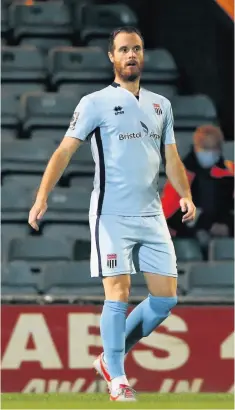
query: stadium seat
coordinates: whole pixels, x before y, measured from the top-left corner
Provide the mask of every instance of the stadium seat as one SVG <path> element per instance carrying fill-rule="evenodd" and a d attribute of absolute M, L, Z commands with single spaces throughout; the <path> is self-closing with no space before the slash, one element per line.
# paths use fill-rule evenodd
<path fill-rule="evenodd" d="M 24 37 L 39 36 L 43 36 L 45 37 L 50 36 L 54 37 L 61 36 L 67 36 L 72 34 L 72 30 L 69 11 L 64 1 L 55 1 L 41 2 L 39 1 L 29 7 L 27 5 L 14 2 L 9 9 L 9 14 L 10 26 L 14 31 L 14 38 L 18 40 Z"/>
<path fill-rule="evenodd" d="M 33 174 L 42 176 L 45 170 L 45 163 L 41 162 L 14 162 L 2 161 L 1 172 L 2 178 L 4 178 L 8 175 L 12 174 L 25 175 Z M 72 162 L 72 160 L 61 177 L 60 182 L 59 180 L 59 185 L 64 186 L 69 186 L 69 181 L 72 176 L 80 176 L 84 174 L 86 176 L 94 176 L 94 165 L 92 164 L 80 162 Z"/>
<path fill-rule="evenodd" d="M 43 140 L 37 138 L 26 140 L 16 140 L 12 142 L 11 141 L 2 143 L 2 161 L 9 164 L 14 163 L 19 164 L 23 164 L 25 169 L 28 163 L 29 166 L 28 171 L 43 170 L 43 167 L 35 170 L 35 165 L 45 165 L 57 147 L 57 145 L 54 140 L 50 140 L 50 130 L 48 130 L 48 138 Z M 66 172 L 69 173 L 70 169 L 74 169 L 75 172 L 83 171 L 93 175 L 94 169 L 94 162 L 92 157 L 90 144 L 84 142 L 72 157 L 71 162 Z M 86 188 L 91 189 L 84 184 L 83 187 L 86 192 Z"/>
<path fill-rule="evenodd" d="M 74 258 L 72 258 L 76 261 L 79 261 L 90 260 L 91 250 L 91 244 L 90 240 L 85 240 L 77 239 L 79 240 L 75 240 L 74 245 Z"/>
<path fill-rule="evenodd" d="M 189 238 L 185 239 L 181 238 L 174 238 L 173 241 L 178 262 L 187 262 L 200 261 L 203 259 L 199 244 L 198 243 L 195 239 L 191 239 Z"/>
<path fill-rule="evenodd" d="M 8 223 L 19 222 L 27 222 L 28 217 L 28 213 L 31 205 L 32 205 L 34 196 L 32 192 L 23 188 L 19 186 L 13 190 L 8 188 L 7 186 L 3 186 L 1 191 L 2 195 L 1 205 L 2 215 L 1 213 L 2 222 Z"/>
<path fill-rule="evenodd" d="M 87 46 L 90 47 L 97 47 L 102 48 L 107 54 L 108 50 L 108 38 L 94 38 L 90 39 L 87 43 Z"/>
<path fill-rule="evenodd" d="M 59 92 L 66 93 L 74 94 L 77 96 L 78 100 L 84 96 L 86 95 L 102 89 L 111 84 L 108 81 L 107 84 L 103 84 L 99 83 L 95 84 L 92 83 L 88 84 L 80 84 L 76 83 L 72 84 L 62 84 L 59 88 Z M 172 85 L 158 84 L 149 83 L 146 86 L 147 89 L 155 93 L 163 96 L 171 100 L 176 93 L 177 91 L 176 87 Z"/>
<path fill-rule="evenodd" d="M 35 296 L 39 295 L 38 294 L 38 291 L 32 286 L 20 286 L 12 284 L 6 285 L 2 284 L 1 289 L 2 298 L 4 301 L 4 296 L 10 297 L 8 296 L 14 297 L 14 302 L 17 297 L 18 296 L 21 303 L 22 303 L 22 297 L 33 297 L 35 301 Z"/>
<path fill-rule="evenodd" d="M 70 224 L 56 223 L 58 224 L 50 224 L 46 225 L 43 229 L 43 235 L 50 238 L 58 238 L 58 237 L 64 240 L 70 239 L 73 240 L 90 241 L 90 230 L 88 225 L 74 224 L 76 223 Z"/>
<path fill-rule="evenodd" d="M 10 293 L 14 294 L 16 293 L 36 294 L 42 290 L 43 284 L 42 274 L 40 270 L 35 270 L 30 267 L 30 265 L 23 261 L 13 261 L 8 264 L 5 269 L 5 273 L 3 277 L 2 284 L 5 289 L 3 293 Z"/>
<path fill-rule="evenodd" d="M 13 95 L 2 93 L 1 100 L 1 127 L 6 128 L 14 128 L 18 126 L 19 122 L 18 113 L 19 115 L 19 104 L 16 100 Z"/>
<path fill-rule="evenodd" d="M 62 140 L 67 129 L 69 124 L 67 124 L 67 126 L 63 128 L 59 129 L 33 129 L 30 132 L 30 139 L 31 137 L 32 141 L 36 141 L 41 140 L 41 144 L 44 144 L 44 141 L 47 140 L 52 141 L 56 144 L 59 145 L 59 144 Z"/>
<path fill-rule="evenodd" d="M 2 239 L 5 238 L 24 237 L 30 234 L 30 229 L 29 225 L 22 224 L 6 223 L 8 224 L 2 223 L 1 228 Z"/>
<path fill-rule="evenodd" d="M 71 16 L 72 27 L 76 37 L 77 36 L 80 40 L 80 31 L 84 25 L 85 21 L 85 13 L 86 9 L 95 3 L 95 0 L 68 0 L 66 1 L 69 7 Z"/>
<path fill-rule="evenodd" d="M 30 236 L 32 237 L 20 238 L 12 239 L 9 245 L 9 249 L 8 258 L 10 261 L 17 260 L 21 260 L 38 262 L 43 261 L 55 261 L 72 260 L 73 256 L 73 247 L 71 243 L 57 239 L 55 239 L 44 237 L 40 237 Z"/>
<path fill-rule="evenodd" d="M 131 285 L 130 296 L 143 297 L 145 297 L 149 294 L 146 284 L 143 274 L 144 273 L 138 272 L 135 274 L 131 275 Z"/>
<path fill-rule="evenodd" d="M 189 274 L 188 287 L 190 296 L 233 296 L 234 288 L 234 262 L 206 262 L 203 263 L 192 265 Z"/>
<path fill-rule="evenodd" d="M 85 187 L 88 192 L 91 192 L 93 189 L 93 177 L 77 176 L 75 177 L 71 177 L 70 182 L 70 186 L 73 187 Z"/>
<path fill-rule="evenodd" d="M 234 141 L 225 141 L 223 145 L 223 153 L 226 160 L 229 160 L 234 161 Z"/>
<path fill-rule="evenodd" d="M 20 102 L 20 113 L 24 131 L 29 132 L 33 129 L 38 128 L 50 129 L 50 128 L 67 130 L 74 110 L 78 103 L 77 99 L 76 97 L 60 93 L 49 93 L 38 92 L 34 93 L 27 93 L 22 96 Z"/>
<path fill-rule="evenodd" d="M 144 69 L 141 78 L 141 82 L 160 82 L 171 83 L 176 81 L 178 77 L 178 71 L 174 60 L 171 54 L 167 50 L 163 49 L 156 49 L 148 50 L 148 48 L 145 52 L 145 58 Z"/>
<path fill-rule="evenodd" d="M 177 96 L 173 97 L 172 102 L 172 107 L 174 115 L 174 129 L 179 130 L 187 129 L 194 130 L 195 128 L 204 124 L 213 123 L 217 123 L 217 116 L 216 109 L 211 99 L 207 96 L 198 94 L 193 96 Z"/>
<path fill-rule="evenodd" d="M 181 158 L 182 159 L 184 159 L 190 151 L 192 148 L 193 141 L 192 137 L 193 137 L 192 133 L 190 132 L 177 131 L 175 134 L 176 142 L 178 151 Z"/>
<path fill-rule="evenodd" d="M 21 95 L 25 93 L 31 92 L 44 91 L 45 87 L 45 84 L 41 84 L 36 82 L 34 83 L 3 83 L 2 86 L 2 93 L 5 95 L 9 94 L 15 98 L 16 100 L 20 99 Z"/>
<path fill-rule="evenodd" d="M 81 261 L 81 262 L 77 262 L 55 263 L 51 266 L 45 267 L 44 278 L 44 292 L 50 295 L 62 295 L 66 296 L 71 295 L 83 296 L 88 298 L 89 301 L 89 296 L 103 296 L 104 294 L 102 285 L 100 279 L 90 278 L 90 261 Z"/>
<path fill-rule="evenodd" d="M 27 236 L 30 232 L 29 225 L 25 224 L 18 224 L 8 223 L 6 224 L 2 223 L 1 226 L 1 258 L 2 264 L 5 264 L 7 261 L 9 244 L 12 239 L 15 238 L 22 238 Z"/>
<path fill-rule="evenodd" d="M 113 75 L 111 65 L 106 54 L 102 49 L 87 47 L 58 47 L 49 51 L 49 70 L 52 84 L 57 86 L 64 82 L 87 81 L 91 82 L 104 81 L 112 81 Z"/>
<path fill-rule="evenodd" d="M 79 102 L 81 98 L 85 96 L 94 92 L 99 91 L 104 88 L 110 84 L 94 83 L 85 83 L 87 84 L 80 83 L 82 84 L 76 83 L 73 83 L 69 84 L 63 84 L 60 86 L 58 91 L 62 93 L 67 93 L 75 95 L 77 99 L 77 102 Z"/>
<path fill-rule="evenodd" d="M 23 82 L 21 81 L 30 82 L 35 81 L 40 82 L 44 82 L 46 74 L 46 70 L 43 56 L 37 48 L 32 46 L 24 47 L 14 46 L 3 46 L 1 51 L 2 61 L 1 67 L 2 69 L 1 74 L 2 78 L 2 82 Z"/>
<path fill-rule="evenodd" d="M 222 260 L 234 260 L 234 238 L 215 238 L 210 242 L 209 249 L 209 259 L 217 261 Z"/>
<path fill-rule="evenodd" d="M 61 213 L 78 212 L 83 210 L 88 212 L 90 200 L 90 193 L 81 187 L 82 188 L 55 188 L 52 192 L 48 199 L 48 206 L 51 211 L 59 212 Z"/>
<path fill-rule="evenodd" d="M 178 274 L 177 283 L 177 294 L 180 295 L 186 295 L 188 290 L 188 280 L 189 270 L 191 266 L 191 263 L 177 261 L 177 270 Z"/>
<path fill-rule="evenodd" d="M 2 128 L 1 131 L 1 142 L 3 143 L 10 142 L 14 142 L 17 136 L 17 131 L 14 127 L 13 129 Z"/>
<path fill-rule="evenodd" d="M 12 143 L 10 142 L 2 144 L 2 161 L 15 162 L 21 163 L 20 162 L 28 163 L 37 162 L 41 163 L 46 164 L 54 151 L 56 147 L 53 141 L 48 141 L 44 144 L 41 143 L 41 141 L 16 140 L 16 141 Z"/>
<path fill-rule="evenodd" d="M 1 35 L 5 35 L 8 31 L 9 30 L 8 19 L 8 13 L 7 9 L 3 3 L 1 3 Z"/>
<path fill-rule="evenodd" d="M 85 42 L 92 38 L 105 36 L 109 36 L 111 31 L 118 27 L 127 25 L 131 25 L 135 26 L 139 23 L 137 17 L 133 11 L 125 4 L 117 3 L 118 4 L 96 5 L 91 5 L 90 7 L 86 7 L 84 11 L 83 24 L 81 31 L 80 29 L 80 34 L 81 40 Z M 75 28 L 76 26 L 76 19 L 75 21 Z M 77 27 L 78 29 L 81 27 Z"/>
<path fill-rule="evenodd" d="M 74 154 L 71 160 L 71 163 L 76 163 L 85 165 L 92 170 L 94 169 L 94 162 L 91 151 L 91 147 L 89 143 L 88 142 L 84 142 Z"/>
<path fill-rule="evenodd" d="M 88 215 L 90 200 L 90 193 L 83 189 L 77 189 L 55 188 L 49 197 L 48 202 L 48 209 L 42 220 L 40 222 L 40 228 L 47 223 L 56 223 L 60 222 L 88 223 Z M 26 187 L 19 186 L 12 190 L 7 186 L 2 186 L 2 203 L 1 201 L 2 208 L 2 222 L 27 223 L 29 210 L 33 203 L 36 193 L 36 189 L 30 189 Z"/>
<path fill-rule="evenodd" d="M 30 37 L 28 38 L 24 38 L 20 43 L 21 46 L 26 46 L 31 45 L 37 47 L 44 55 L 48 54 L 49 50 L 55 47 L 61 46 L 65 47 L 70 46 L 72 46 L 72 42 L 70 39 L 62 38 L 56 38 L 34 37 Z"/>
<path fill-rule="evenodd" d="M 23 187 L 27 187 L 32 189 L 36 189 L 40 184 L 42 177 L 41 175 L 34 175 L 28 174 L 24 175 L 13 174 L 9 174 L 4 177 L 3 181 L 3 185 L 9 187 L 9 189 L 15 189 L 15 187 L 19 187 L 19 186 Z"/>
<path fill-rule="evenodd" d="M 147 89 L 155 93 L 163 96 L 170 100 L 174 97 L 173 96 L 177 94 L 177 89 L 176 87 L 172 85 L 159 84 L 151 83 L 150 83 L 146 85 L 146 87 Z"/>

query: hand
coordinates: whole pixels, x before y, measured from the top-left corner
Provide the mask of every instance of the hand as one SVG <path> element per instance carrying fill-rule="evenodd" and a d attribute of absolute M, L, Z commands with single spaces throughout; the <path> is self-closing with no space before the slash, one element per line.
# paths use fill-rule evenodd
<path fill-rule="evenodd" d="M 47 209 L 47 202 L 44 200 L 36 200 L 33 206 L 30 211 L 29 215 L 28 222 L 31 226 L 31 227 L 37 231 L 39 230 L 39 227 L 37 223 L 37 220 L 40 220 L 46 211 Z"/>
<path fill-rule="evenodd" d="M 188 198 L 181 198 L 180 201 L 181 212 L 186 212 L 183 216 L 182 220 L 183 224 L 185 222 L 193 221 L 195 218 L 196 212 L 196 208 L 192 200 Z"/>
<path fill-rule="evenodd" d="M 225 237 L 229 235 L 229 230 L 227 225 L 218 223 L 214 223 L 211 228 L 210 231 L 211 235 L 216 236 Z"/>

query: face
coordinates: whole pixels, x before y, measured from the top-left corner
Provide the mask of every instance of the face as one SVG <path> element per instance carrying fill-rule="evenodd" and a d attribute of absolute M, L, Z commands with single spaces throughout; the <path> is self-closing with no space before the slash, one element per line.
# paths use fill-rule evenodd
<path fill-rule="evenodd" d="M 210 168 L 214 166 L 219 160 L 221 153 L 221 147 L 218 142 L 217 138 L 216 137 L 215 139 L 213 135 L 207 135 L 205 139 L 199 144 L 195 144 L 194 149 L 197 160 L 201 167 L 206 168 Z"/>
<path fill-rule="evenodd" d="M 215 151 L 217 152 L 221 150 L 221 146 L 217 139 L 213 135 L 209 135 L 209 133 L 203 141 L 202 141 L 200 145 L 195 145 L 195 151 Z"/>
<path fill-rule="evenodd" d="M 114 48 L 112 53 L 109 53 L 109 58 L 113 64 L 115 73 L 124 81 L 128 82 L 132 82 L 139 78 L 143 68 L 144 60 L 144 53 L 142 41 L 137 33 L 120 33 L 115 37 L 114 44 Z"/>

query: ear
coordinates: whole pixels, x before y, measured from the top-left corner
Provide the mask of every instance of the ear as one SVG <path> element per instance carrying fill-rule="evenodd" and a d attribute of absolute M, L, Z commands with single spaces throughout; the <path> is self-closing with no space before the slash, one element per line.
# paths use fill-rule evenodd
<path fill-rule="evenodd" d="M 113 63 L 114 61 L 113 54 L 110 52 L 108 52 L 108 56 L 111 62 Z"/>

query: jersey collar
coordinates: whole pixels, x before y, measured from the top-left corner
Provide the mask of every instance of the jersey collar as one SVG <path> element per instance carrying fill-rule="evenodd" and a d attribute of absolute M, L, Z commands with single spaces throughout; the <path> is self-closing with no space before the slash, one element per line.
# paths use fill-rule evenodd
<path fill-rule="evenodd" d="M 111 85 L 111 86 L 115 88 L 120 87 L 120 84 L 114 81 Z"/>
<path fill-rule="evenodd" d="M 115 88 L 121 87 L 120 84 L 114 81 L 112 81 L 114 82 L 110 85 Z M 137 99 L 138 101 L 139 99 L 139 95 L 135 96 Z M 140 87 L 139 89 L 139 94 L 140 92 Z"/>

